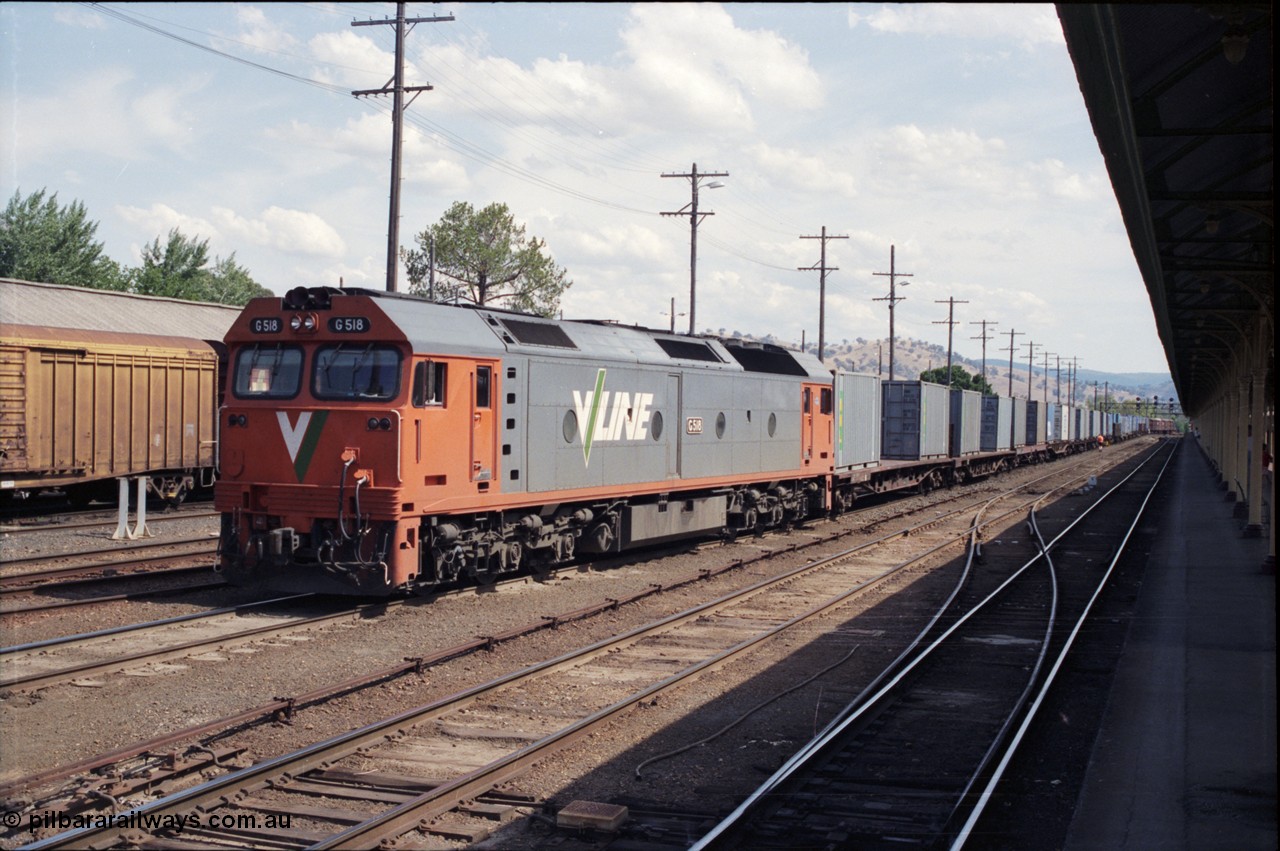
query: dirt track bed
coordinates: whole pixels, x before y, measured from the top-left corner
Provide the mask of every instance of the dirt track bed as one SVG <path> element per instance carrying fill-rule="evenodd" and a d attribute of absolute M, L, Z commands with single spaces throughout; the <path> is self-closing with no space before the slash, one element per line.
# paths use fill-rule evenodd
<path fill-rule="evenodd" d="M 602 599 L 634 593 L 654 583 L 669 584 L 728 558 L 782 545 L 782 535 L 703 547 L 687 553 L 605 571 L 580 570 L 544 584 L 530 582 L 498 593 L 478 592 L 425 604 L 407 604 L 364 622 L 345 622 L 309 633 L 71 685 L 0 696 L 0 782 L 99 753 L 348 678 L 481 636 L 493 634 Z M 574 623 L 343 697 L 300 713 L 292 725 L 264 724 L 239 732 L 228 742 L 244 746 L 259 759 L 294 749 L 679 610 L 808 560 L 809 554 L 774 559 L 580 623 Z M 816 696 L 804 693 L 763 711 L 750 723 L 775 732 L 790 717 L 791 733 L 755 736 L 744 751 L 721 752 L 708 763 L 708 748 L 650 766 L 637 788 L 665 789 L 719 806 L 730 799 L 729 788 L 748 776 L 762 778 L 795 748 L 795 738 L 825 721 L 826 714 L 852 695 L 828 693 Z M 722 671 L 693 693 L 664 694 L 657 706 L 629 713 L 601 746 L 614 770 L 586 772 L 570 758 L 546 765 L 546 789 L 571 789 L 575 797 L 608 800 L 639 761 L 715 726 L 716 715 L 673 724 L 686 703 L 734 680 Z M 848 664 L 851 683 L 893 653 L 892 628 L 911 619 L 902 614 L 940 593 L 925 576 L 876 594 L 867 604 L 874 615 L 855 622 L 829 622 L 787 652 L 796 663 L 810 657 L 830 662 L 838 647 L 859 646 Z M 770 667 L 775 673 L 725 695 L 717 712 L 731 718 L 790 684 L 789 664 Z M 1047 468 L 1031 466 L 1001 479 L 1002 484 L 1043 474 Z M 81 631 L 108 625 L 85 613 L 92 621 L 69 627 Z M 876 510 L 888 515 L 904 508 L 900 501 Z M 1121 454 L 1124 446 L 1089 455 Z M 727 761 L 727 773 L 708 770 Z M 812 538 L 813 529 L 793 534 Z"/>

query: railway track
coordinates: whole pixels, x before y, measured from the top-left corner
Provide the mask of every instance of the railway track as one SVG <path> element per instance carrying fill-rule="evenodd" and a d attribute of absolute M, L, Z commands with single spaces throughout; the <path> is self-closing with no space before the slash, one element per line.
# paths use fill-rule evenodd
<path fill-rule="evenodd" d="M 62 514 L 38 514 L 25 519 L 14 517 L 0 520 L 0 535 L 21 536 L 35 533 L 55 531 L 62 532 L 112 527 L 118 523 L 118 517 L 113 514 L 109 518 L 65 521 L 65 518 L 85 516 L 90 512 Z M 220 512 L 203 509 L 192 510 L 185 509 L 177 511 L 148 514 L 147 521 L 148 526 L 183 520 L 197 520 L 219 518 Z"/>
<path fill-rule="evenodd" d="M 125 548 L 113 547 L 77 551 L 73 553 L 39 555 L 5 560 L 6 573 L 0 576 L 0 588 L 26 589 L 56 579 L 93 573 L 108 575 L 131 575 L 142 572 L 136 569 L 153 565 L 195 560 L 211 560 L 217 551 L 217 541 L 205 535 L 183 539 L 131 545 Z M 21 570 L 55 562 L 59 566 L 36 570 Z M 139 556 L 138 552 L 153 552 L 155 555 Z"/>
<path fill-rule="evenodd" d="M 139 600 L 158 596 L 198 592 L 228 586 L 223 579 L 198 581 L 199 574 L 213 575 L 212 565 L 198 565 L 194 566 L 148 571 L 141 573 L 111 574 L 89 578 L 47 583 L 32 587 L 0 587 L 0 599 L 18 599 L 43 598 L 42 601 L 27 604 L 11 603 L 0 609 L 0 617 L 15 616 L 60 609 L 98 605 L 114 602 Z M 90 593 L 85 596 L 75 596 L 89 589 L 111 589 L 144 581 L 149 583 L 176 578 L 185 578 L 196 576 L 197 581 L 116 593 Z"/>
<path fill-rule="evenodd" d="M 334 611 L 296 617 L 271 610 L 277 606 L 312 602 L 315 595 L 300 594 L 230 607 L 0 648 L 5 673 L 0 679 L 0 690 L 28 690 L 185 657 L 307 629 L 345 618 L 362 617 L 382 612 L 397 601 L 352 606 L 344 604 Z"/>
<path fill-rule="evenodd" d="M 300 831 L 183 831 L 181 839 L 218 843 L 272 842 L 279 847 L 369 845 L 457 809 L 460 800 L 486 795 L 548 754 L 588 735 L 607 719 L 682 682 L 716 668 L 756 646 L 840 606 L 883 579 L 965 540 L 974 530 L 968 521 L 943 530 L 950 518 L 938 516 L 882 537 L 877 544 L 912 536 L 915 555 L 887 566 L 851 556 L 865 554 L 870 545 L 852 548 L 609 641 L 599 643 L 369 727 L 253 767 L 131 811 L 143 815 L 218 813 L 237 817 L 271 813 L 294 816 L 309 827 Z M 34 847 L 55 847 L 60 843 L 139 841 L 139 836 L 110 830 L 102 835 L 77 832 Z M 454 767 L 451 775 L 422 780 L 423 762 Z M 930 530 L 940 540 L 922 554 L 919 539 Z M 831 597 L 831 587 L 848 589 Z"/>
<path fill-rule="evenodd" d="M 828 726 L 693 847 L 697 849 L 821 847 L 825 842 L 861 848 L 962 847 L 971 837 L 1021 739 L 1063 663 L 1162 474 L 1171 453 L 1166 447 L 1076 515 L 1043 517 L 1032 505 L 1028 523 L 1038 547 L 1023 561 L 1012 552 L 989 558 L 980 578 L 919 642 L 920 651 L 905 654 Z"/>

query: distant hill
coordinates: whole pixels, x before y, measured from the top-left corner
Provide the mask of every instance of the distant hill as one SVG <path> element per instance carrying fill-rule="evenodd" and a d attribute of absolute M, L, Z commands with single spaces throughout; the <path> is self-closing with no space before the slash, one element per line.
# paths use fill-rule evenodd
<path fill-rule="evenodd" d="M 1095 381 L 1099 399 L 1105 392 L 1118 401 L 1138 397 L 1149 399 L 1156 395 L 1165 403 L 1174 397 L 1176 391 L 1168 373 L 1111 373 L 1081 368 L 1077 376 L 1077 399 L 1093 398 Z M 854 372 L 879 375 L 888 379 L 889 344 L 887 340 L 858 340 L 828 341 L 826 365 Z M 945 346 L 908 338 L 898 338 L 894 354 L 896 378 L 915 379 L 925 370 L 946 367 L 947 355 Z M 1009 360 L 989 351 L 986 366 L 986 379 L 1001 395 L 1010 395 Z M 1028 397 L 1028 363 L 1015 360 L 1013 366 L 1012 396 Z M 1043 399 L 1045 392 L 1045 379 L 1042 362 L 1036 365 L 1033 392 L 1030 398 Z M 952 362 L 975 374 L 982 373 L 982 362 L 953 353 Z M 1048 400 L 1054 402 L 1058 379 L 1057 364 L 1050 358 L 1048 379 Z M 790 347 L 795 345 L 769 336 L 759 338 L 735 333 L 725 334 L 722 329 L 719 336 L 732 336 Z M 1067 392 L 1067 369 L 1063 362 L 1061 374 L 1061 397 L 1065 400 Z M 818 354 L 815 342 L 804 347 L 812 354 Z"/>

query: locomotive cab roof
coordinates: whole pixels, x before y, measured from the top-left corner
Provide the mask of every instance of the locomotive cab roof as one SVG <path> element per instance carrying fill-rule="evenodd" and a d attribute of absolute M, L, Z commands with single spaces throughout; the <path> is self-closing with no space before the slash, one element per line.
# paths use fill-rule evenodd
<path fill-rule="evenodd" d="M 600 360 L 725 371 L 768 373 L 829 381 L 831 373 L 814 356 L 771 344 L 748 345 L 745 341 L 694 335 L 678 335 L 665 331 L 598 320 L 562 320 L 487 306 L 435 303 L 416 295 L 357 288 L 297 287 L 278 300 L 282 310 L 348 310 L 342 299 L 349 297 L 370 298 L 405 335 L 415 351 L 448 354 L 492 355 L 517 354 L 529 356 Z"/>

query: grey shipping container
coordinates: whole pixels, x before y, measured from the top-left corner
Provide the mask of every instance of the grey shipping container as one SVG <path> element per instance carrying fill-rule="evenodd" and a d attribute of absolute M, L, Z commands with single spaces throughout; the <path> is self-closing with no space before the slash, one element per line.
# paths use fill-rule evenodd
<path fill-rule="evenodd" d="M 951 389 L 950 425 L 950 440 L 949 449 L 951 457 L 958 457 L 974 454 L 981 451 L 982 395 L 979 391 Z"/>
<path fill-rule="evenodd" d="M 1047 439 L 1046 422 L 1046 414 L 1047 402 L 1028 401 L 1027 410 L 1027 419 L 1026 440 L 1029 445 L 1037 445 L 1045 443 Z"/>
<path fill-rule="evenodd" d="M 881 422 L 881 399 L 880 380 L 878 376 L 837 371 L 835 375 L 835 465 L 838 470 L 877 464 L 880 458 Z"/>
<path fill-rule="evenodd" d="M 1027 407 L 1028 403 L 1026 399 L 1013 398 L 1012 444 L 1014 448 L 1025 446 L 1027 442 L 1027 424 L 1028 414 Z"/>
<path fill-rule="evenodd" d="M 985 395 L 982 399 L 982 417 L 980 447 L 982 452 L 1007 451 L 1010 447 L 1012 420 L 1012 399 L 1003 396 Z"/>
<path fill-rule="evenodd" d="M 894 380 L 882 382 L 882 458 L 893 460 L 916 460 L 935 457 L 944 457 L 948 454 L 950 405 L 948 389 L 944 386 L 920 381 Z"/>

